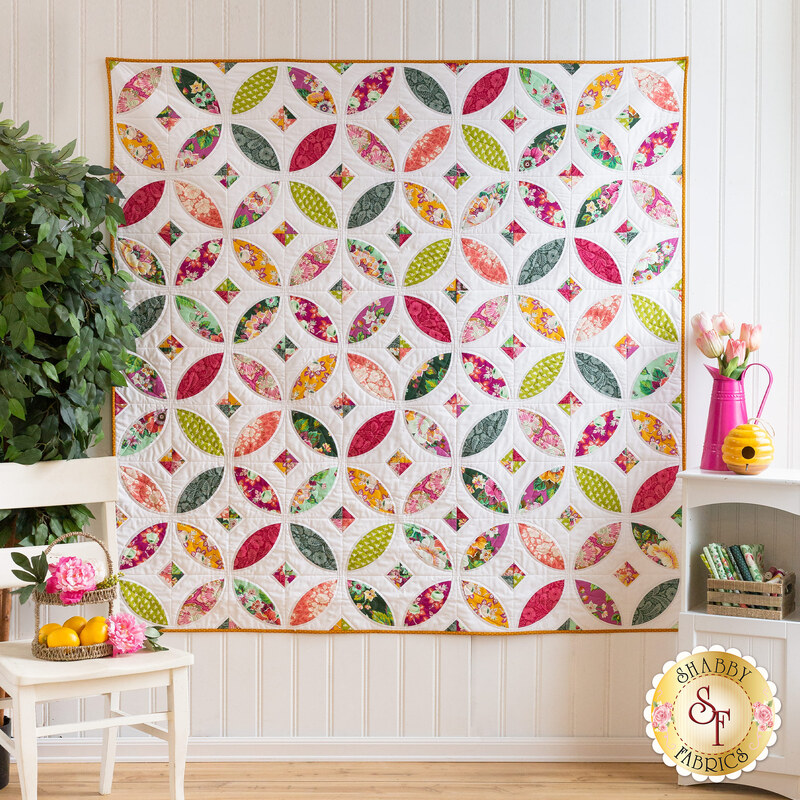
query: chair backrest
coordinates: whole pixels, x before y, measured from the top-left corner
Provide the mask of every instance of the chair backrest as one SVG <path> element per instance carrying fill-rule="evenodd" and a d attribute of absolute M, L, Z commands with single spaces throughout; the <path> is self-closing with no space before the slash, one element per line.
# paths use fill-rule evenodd
<path fill-rule="evenodd" d="M 117 476 L 117 461 L 115 457 L 102 457 L 61 461 L 45 462 L 29 466 L 9 463 L 0 463 L 0 509 L 82 504 L 88 505 L 96 517 L 87 530 L 103 542 L 108 548 L 115 566 L 117 562 L 115 504 L 118 489 Z M 76 542 L 56 545 L 49 556 L 51 562 L 64 555 L 74 555 L 91 561 L 96 565 L 100 580 L 107 575 L 106 559 L 95 542 L 78 540 Z M 11 573 L 16 567 L 10 555 L 16 550 L 32 557 L 46 548 L 33 547 L 0 549 L 0 588 L 15 588 L 24 584 Z"/>

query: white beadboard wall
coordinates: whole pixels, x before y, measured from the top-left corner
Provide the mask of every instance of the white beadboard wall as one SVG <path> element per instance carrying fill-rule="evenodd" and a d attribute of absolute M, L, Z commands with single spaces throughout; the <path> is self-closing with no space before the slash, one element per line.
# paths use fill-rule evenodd
<path fill-rule="evenodd" d="M 800 13 L 791 0 L 263 0 L 0 0 L 0 96 L 4 117 L 31 121 L 31 129 L 60 144 L 77 137 L 79 151 L 100 164 L 108 161 L 107 102 L 104 57 L 179 58 L 471 59 L 568 60 L 690 56 L 688 312 L 723 307 L 736 317 L 765 323 L 764 358 L 779 374 L 766 414 L 778 431 L 778 463 L 794 465 L 800 457 L 800 428 L 790 398 L 800 392 L 795 310 L 800 292 L 798 241 L 794 228 L 798 205 L 798 53 L 792 37 L 800 38 Z M 645 688 L 664 660 L 675 654 L 674 633 L 493 637 L 266 635 L 172 635 L 172 644 L 193 650 L 191 754 L 194 758 L 457 758 L 627 760 L 652 757 L 641 719 Z M 696 352 L 688 350 L 688 462 L 698 462 L 709 383 Z M 78 737 L 45 743 L 40 753 L 47 759 L 94 758 L 97 740 Z M 120 752 L 126 758 L 162 758 L 160 745 L 133 732 Z M 75 713 L 92 713 L 92 703 L 75 702 L 42 710 L 53 722 Z M 147 694 L 131 697 L 127 707 L 145 709 L 161 698 Z M 757 524 L 753 516 L 735 512 L 718 524 Z M 22 635 L 31 623 L 23 615 L 15 621 Z M 751 382 L 750 391 L 766 386 L 760 375 Z"/>

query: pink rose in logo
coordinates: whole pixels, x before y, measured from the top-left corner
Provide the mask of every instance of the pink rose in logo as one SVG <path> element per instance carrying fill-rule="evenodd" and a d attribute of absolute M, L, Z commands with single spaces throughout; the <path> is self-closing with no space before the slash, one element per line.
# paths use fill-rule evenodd
<path fill-rule="evenodd" d="M 764 703 L 758 702 L 752 703 L 753 713 L 753 718 L 758 724 L 758 730 L 764 732 L 773 726 L 774 716 L 772 708 Z"/>
<path fill-rule="evenodd" d="M 664 703 L 657 706 L 652 713 L 652 722 L 654 729 L 660 732 L 666 732 L 668 725 L 671 720 L 673 711 L 673 705 L 670 703 Z"/>

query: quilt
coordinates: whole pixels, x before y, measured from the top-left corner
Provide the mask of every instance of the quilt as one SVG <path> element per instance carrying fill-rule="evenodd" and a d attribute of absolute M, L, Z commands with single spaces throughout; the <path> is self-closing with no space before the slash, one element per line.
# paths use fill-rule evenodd
<path fill-rule="evenodd" d="M 122 596 L 130 609 L 149 622 L 180 630 L 347 631 L 497 633 L 665 629 L 676 625 L 682 513 L 676 480 L 682 453 L 683 191 L 686 59 L 610 63 L 197 61 L 169 63 L 108 59 L 113 178 L 123 191 L 125 221 L 113 243 L 121 267 L 133 273 L 128 298 L 140 337 L 125 366 L 129 385 L 115 394 L 115 438 L 121 488 L 117 516 Z"/>

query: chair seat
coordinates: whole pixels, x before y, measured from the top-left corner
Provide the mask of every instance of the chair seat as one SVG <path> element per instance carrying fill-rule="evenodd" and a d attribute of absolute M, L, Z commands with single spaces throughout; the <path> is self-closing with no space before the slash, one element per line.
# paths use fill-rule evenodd
<path fill-rule="evenodd" d="M 32 656 L 30 640 L 0 643 L 0 685 L 7 689 L 13 686 L 25 686 L 72 681 L 80 681 L 122 676 L 190 666 L 194 661 L 194 656 L 188 652 L 171 648 L 161 651 L 142 650 L 136 653 L 119 656 L 68 662 L 43 660 Z"/>

